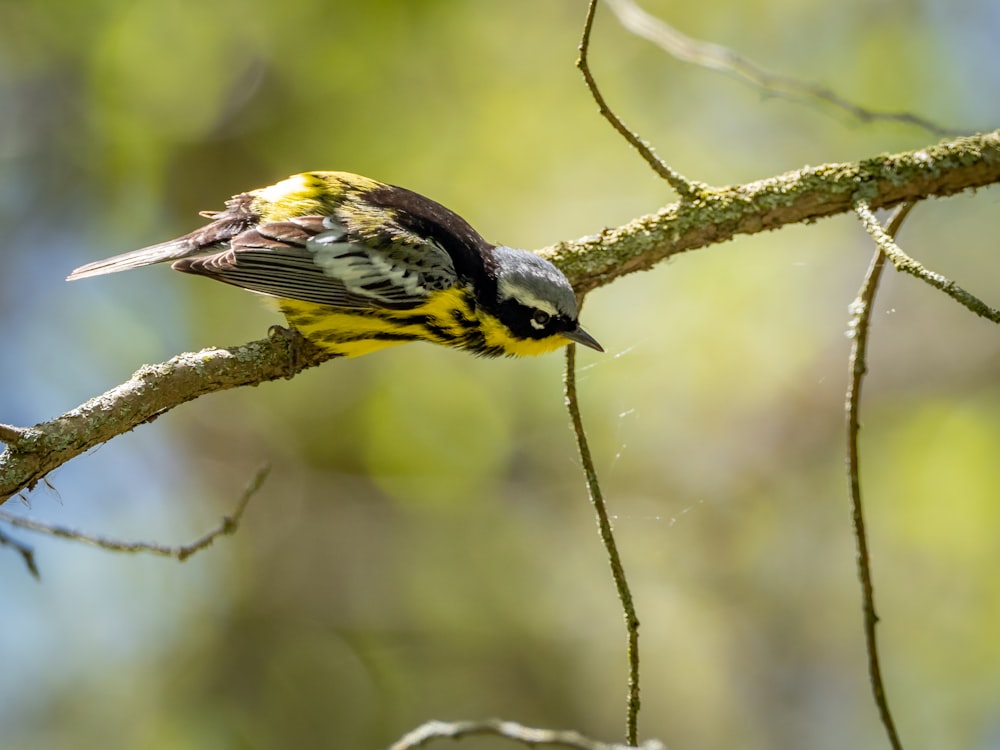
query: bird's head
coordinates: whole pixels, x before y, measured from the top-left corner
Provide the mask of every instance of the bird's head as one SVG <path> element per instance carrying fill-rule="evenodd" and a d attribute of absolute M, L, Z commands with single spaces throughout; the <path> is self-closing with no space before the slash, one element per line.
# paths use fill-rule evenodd
<path fill-rule="evenodd" d="M 578 343 L 598 351 L 604 351 L 600 344 L 579 325 L 576 297 L 569 281 L 552 263 L 530 252 L 497 245 L 493 250 L 498 296 L 498 318 L 525 347 L 538 350 L 525 353 L 538 353 L 556 348 L 569 342 Z"/>

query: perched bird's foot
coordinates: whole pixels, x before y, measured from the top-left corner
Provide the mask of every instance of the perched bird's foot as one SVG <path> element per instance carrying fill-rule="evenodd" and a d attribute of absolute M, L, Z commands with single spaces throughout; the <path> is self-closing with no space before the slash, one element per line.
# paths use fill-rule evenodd
<path fill-rule="evenodd" d="M 302 369 L 301 364 L 312 345 L 302 334 L 298 329 L 291 327 L 286 327 L 275 324 L 268 328 L 268 335 L 270 339 L 283 341 L 286 347 L 288 356 L 288 370 L 285 377 L 290 380 Z"/>

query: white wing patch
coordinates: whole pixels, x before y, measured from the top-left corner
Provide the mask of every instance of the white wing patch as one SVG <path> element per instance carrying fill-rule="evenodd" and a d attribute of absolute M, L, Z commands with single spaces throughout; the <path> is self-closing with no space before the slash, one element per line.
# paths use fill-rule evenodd
<path fill-rule="evenodd" d="M 350 295 L 392 305 L 405 304 L 418 304 L 431 292 L 447 288 L 454 284 L 456 277 L 453 264 L 447 252 L 434 242 L 425 241 L 419 244 L 408 244 L 397 241 L 380 248 L 345 240 L 343 231 L 337 227 L 330 231 L 319 234 L 307 241 L 307 249 L 313 253 L 313 261 L 326 275 L 340 283 Z"/>
<path fill-rule="evenodd" d="M 392 296 L 415 297 L 425 296 L 430 290 L 423 282 L 417 268 L 392 261 L 386 256 L 362 245 L 347 243 L 335 243 L 315 246 L 314 262 L 329 276 L 339 281 L 353 294 L 383 297 L 379 290 L 394 289 Z"/>

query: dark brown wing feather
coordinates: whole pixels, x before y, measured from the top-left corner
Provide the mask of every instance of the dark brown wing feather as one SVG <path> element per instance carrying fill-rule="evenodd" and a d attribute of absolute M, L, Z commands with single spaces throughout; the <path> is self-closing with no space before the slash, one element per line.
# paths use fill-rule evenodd
<path fill-rule="evenodd" d="M 260 219 L 251 209 L 253 197 L 242 193 L 226 202 L 227 210 L 216 212 L 202 212 L 203 216 L 214 219 L 211 223 L 177 239 L 142 248 L 84 265 L 74 270 L 66 279 L 73 280 L 128 270 L 144 266 L 215 252 L 227 246 L 231 239 L 255 224 Z"/>
<path fill-rule="evenodd" d="M 432 291 L 449 287 L 456 282 L 454 267 L 448 253 L 435 244 L 415 237 L 412 242 L 401 242 L 397 231 L 393 242 L 354 238 L 331 217 L 310 216 L 263 224 L 247 230 L 232 238 L 228 250 L 210 256 L 179 259 L 172 265 L 175 270 L 201 275 L 273 297 L 293 299 L 344 308 L 379 308 L 404 309 L 420 305 Z"/>

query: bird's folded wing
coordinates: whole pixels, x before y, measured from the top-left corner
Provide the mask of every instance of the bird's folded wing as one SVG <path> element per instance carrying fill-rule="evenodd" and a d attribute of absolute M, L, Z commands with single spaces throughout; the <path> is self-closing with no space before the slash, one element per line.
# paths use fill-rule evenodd
<path fill-rule="evenodd" d="M 362 239 L 349 233 L 330 216 L 310 216 L 263 224 L 232 237 L 230 249 L 213 255 L 179 260 L 173 266 L 176 270 L 205 276 L 266 295 L 346 308 L 381 308 L 404 309 L 420 305 L 431 292 L 453 286 L 456 281 L 454 266 L 448 253 L 435 243 L 400 230 Z"/>

